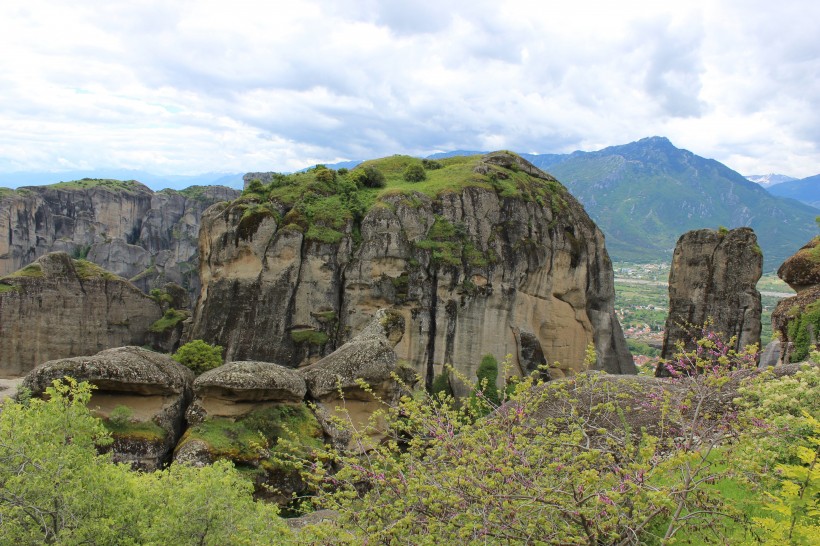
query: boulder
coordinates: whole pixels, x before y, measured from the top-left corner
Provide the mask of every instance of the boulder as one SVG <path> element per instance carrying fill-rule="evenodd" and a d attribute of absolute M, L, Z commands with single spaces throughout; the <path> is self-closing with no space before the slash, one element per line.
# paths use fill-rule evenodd
<path fill-rule="evenodd" d="M 755 287 L 762 273 L 762 255 L 752 228 L 738 228 L 729 231 L 704 229 L 688 232 L 681 236 L 674 251 L 669 280 L 669 313 L 666 323 L 662 352 L 662 359 L 671 359 L 677 350 L 675 345 L 682 341 L 687 350 L 694 347 L 693 338 L 708 319 L 712 321 L 710 329 L 722 333 L 726 340 L 736 336 L 734 348 L 739 350 L 748 345 L 760 343 L 762 298 Z M 660 365 L 655 373 L 665 375 L 666 369 Z"/>
<path fill-rule="evenodd" d="M 0 376 L 23 375 L 44 361 L 98 353 L 102 350 L 125 345 L 143 345 L 148 343 L 150 326 L 163 315 L 159 305 L 126 280 L 84 260 L 73 260 L 66 252 L 55 252 L 41 257 L 21 270 L 0 279 Z"/>
<path fill-rule="evenodd" d="M 238 361 L 228 363 L 205 372 L 195 379 L 193 387 L 195 398 L 188 410 L 187 417 L 190 424 L 198 424 L 208 417 L 229 417 L 234 418 L 265 406 L 276 404 L 299 404 L 305 399 L 306 387 L 303 377 L 294 370 L 274 363 L 251 361 Z"/>
<path fill-rule="evenodd" d="M 115 462 L 129 462 L 135 468 L 143 470 L 156 470 L 169 461 L 172 451 L 183 431 L 185 410 L 192 397 L 193 373 L 168 356 L 137 347 L 129 346 L 105 350 L 93 356 L 76 357 L 49 361 L 38 366 L 27 375 L 21 385 L 31 390 L 33 396 L 40 396 L 56 380 L 66 377 L 88 382 L 95 386 L 89 406 L 103 419 L 111 430 L 114 441 L 111 448 Z M 131 416 L 127 423 L 117 423 L 110 420 L 113 410 L 119 406 L 130 408 Z"/>
<path fill-rule="evenodd" d="M 820 237 L 815 237 L 789 258 L 780 266 L 777 273 L 779 277 L 798 293 L 804 290 L 820 284 Z"/>

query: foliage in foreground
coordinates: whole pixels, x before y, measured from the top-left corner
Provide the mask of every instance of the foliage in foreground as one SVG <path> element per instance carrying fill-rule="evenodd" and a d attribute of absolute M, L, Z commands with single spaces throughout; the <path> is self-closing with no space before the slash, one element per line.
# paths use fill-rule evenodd
<path fill-rule="evenodd" d="M 241 477 L 230 463 L 222 462 L 203 468 L 175 465 L 164 471 L 143 474 L 131 471 L 128 466 L 111 464 L 110 455 L 98 455 L 95 446 L 111 442 L 99 419 L 94 418 L 86 406 L 92 394 L 89 385 L 68 380 L 47 389 L 48 400 L 5 401 L 0 408 L 0 545 L 55 544 L 135 545 L 140 544 L 216 545 L 231 544 L 287 544 L 288 533 L 274 506 L 252 501 L 251 484 Z"/>
<path fill-rule="evenodd" d="M 809 452 L 818 454 L 811 427 L 802 421 L 785 428 L 775 426 L 782 408 L 767 401 L 784 396 L 771 389 L 778 381 L 755 381 L 749 389 L 738 391 L 738 379 L 754 362 L 753 352 L 736 352 L 717 336 L 707 336 L 690 352 L 681 351 L 672 365 L 678 377 L 666 380 L 671 388 L 659 388 L 656 380 L 628 379 L 636 387 L 630 391 L 619 379 L 596 373 L 543 384 L 532 376 L 501 392 L 500 406 L 479 393 L 470 403 L 462 404 L 442 392 L 405 399 L 400 408 L 385 410 L 373 423 L 382 427 L 387 439 L 365 454 L 329 454 L 342 470 L 333 474 L 311 469 L 317 487 L 326 487 L 314 505 L 337 510 L 342 518 L 327 532 L 333 543 L 424 544 L 657 544 L 721 542 L 726 543 L 770 541 L 803 545 L 817 525 L 817 478 Z M 760 490 L 773 491 L 765 519 L 749 520 L 743 513 L 744 504 L 723 493 L 725 485 L 739 489 L 741 499 L 759 498 Z M 815 366 L 789 380 L 816 397 L 820 372 Z M 803 408 L 811 419 L 819 417 L 818 403 Z M 738 403 L 748 411 L 738 412 L 728 404 L 740 392 Z M 786 529 L 795 528 L 790 538 L 772 529 Z M 361 447 L 365 447 L 369 431 L 361 431 Z M 801 468 L 782 466 L 787 459 Z M 761 435 L 771 439 L 769 444 L 758 442 Z"/>
<path fill-rule="evenodd" d="M 326 452 L 330 465 L 312 461 L 307 477 L 321 491 L 313 505 L 338 510 L 339 521 L 308 526 L 293 537 L 272 506 L 252 501 L 250 483 L 225 461 L 202 469 L 179 465 L 151 474 L 134 473 L 94 449 L 111 441 L 100 422 L 89 414 L 90 387 L 70 381 L 48 389 L 49 400 L 7 401 L 0 412 L 0 544 L 290 544 L 624 544 L 723 543 L 810 544 L 820 529 L 817 461 L 820 450 L 820 368 L 814 366 L 780 379 L 766 378 L 741 386 L 732 367 L 742 364 L 719 339 L 707 339 L 698 346 L 704 350 L 678 354 L 679 376 L 663 388 L 649 378 L 615 378 L 596 372 L 566 380 L 542 383 L 534 376 L 499 390 L 499 406 L 478 390 L 470 403 L 460 403 L 442 391 L 433 397 L 420 393 L 374 419 L 386 440 L 367 452 Z M 714 402 L 724 396 L 735 396 L 732 412 Z M 754 499 L 760 510 L 745 517 L 747 499 Z M 727 483 L 741 493 L 740 501 L 728 495 Z M 364 430 L 360 445 L 374 445 Z"/>

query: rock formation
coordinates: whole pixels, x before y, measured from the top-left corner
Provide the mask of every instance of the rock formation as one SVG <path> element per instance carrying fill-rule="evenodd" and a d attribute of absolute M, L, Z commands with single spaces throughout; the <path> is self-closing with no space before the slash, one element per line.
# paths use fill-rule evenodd
<path fill-rule="evenodd" d="M 105 349 L 127 345 L 142 345 L 146 343 L 149 327 L 163 315 L 159 305 L 129 282 L 106 271 L 94 264 L 83 260 L 73 260 L 65 252 L 55 252 L 44 256 L 14 274 L 0 278 L 0 376 L 23 375 L 37 365 L 48 360 L 93 354 Z"/>
<path fill-rule="evenodd" d="M 670 308 L 666 323 L 662 353 L 662 358 L 669 359 L 676 353 L 676 342 L 683 341 L 689 349 L 692 345 L 692 337 L 708 319 L 712 320 L 711 330 L 723 333 L 726 339 L 736 336 L 735 349 L 741 349 L 747 345 L 760 343 L 761 321 L 761 296 L 755 287 L 762 273 L 762 255 L 753 230 L 749 228 L 739 228 L 728 231 L 705 229 L 687 232 L 679 238 L 674 252 L 669 279 Z"/>
<path fill-rule="evenodd" d="M 787 349 L 780 355 L 780 363 L 794 362 L 805 359 L 820 339 L 820 286 L 820 237 L 815 237 L 805 245 L 794 255 L 785 261 L 778 270 L 778 276 L 798 293 L 795 296 L 781 300 L 776 307 L 772 314 L 773 331 L 780 333 L 780 339 L 788 342 Z"/>
<path fill-rule="evenodd" d="M 65 251 L 75 257 L 85 258 L 120 276 L 130 279 L 144 291 L 172 282 L 185 286 L 195 296 L 199 288 L 197 270 L 197 239 L 201 214 L 208 207 L 217 202 L 237 198 L 237 190 L 219 186 L 195 187 L 180 191 L 166 190 L 155 192 L 135 181 L 86 180 L 45 186 L 23 187 L 0 198 L 0 276 L 16 271 L 48 252 Z"/>
<path fill-rule="evenodd" d="M 25 377 L 22 386 L 30 389 L 33 396 L 40 396 L 53 381 L 68 376 L 80 381 L 87 381 L 95 386 L 89 406 L 104 419 L 111 430 L 114 442 L 110 447 L 115 461 L 131 463 L 134 468 L 145 470 L 156 470 L 166 463 L 183 430 L 185 410 L 191 399 L 192 372 L 169 357 L 138 347 L 120 347 L 103 351 L 95 355 L 48 361 L 38 366 Z M 112 422 L 111 416 L 119 405 L 130 409 L 130 417 L 119 423 Z"/>
<path fill-rule="evenodd" d="M 586 345 L 593 343 L 598 357 L 595 367 L 613 373 L 634 373 L 635 369 L 613 310 L 614 282 L 603 236 L 575 199 L 557 181 L 514 154 L 504 152 L 442 161 L 444 168 L 429 172 L 425 193 L 406 186 L 391 188 L 410 158 L 397 157 L 368 163 L 398 172 L 384 191 L 367 190 L 351 193 L 345 181 L 316 171 L 294 175 L 287 181 L 271 181 L 271 197 L 248 196 L 228 204 L 214 205 L 203 216 L 200 243 L 202 289 L 189 335 L 223 345 L 229 360 L 251 359 L 277 362 L 290 367 L 311 364 L 332 352 L 359 331 L 377 308 L 391 307 L 403 316 L 407 328 L 395 351 L 429 383 L 446 362 L 472 378 L 483 355 L 512 356 L 515 373 L 525 373 L 545 363 L 561 363 L 551 372 L 556 376 L 582 369 Z M 302 189 L 287 194 L 289 184 L 303 184 Z M 359 208 L 349 205 L 359 199 L 369 200 Z"/>
<path fill-rule="evenodd" d="M 202 374 L 194 382 L 194 399 L 186 414 L 190 426 L 174 452 L 174 462 L 197 465 L 210 464 L 219 459 L 228 459 L 241 468 L 252 469 L 257 495 L 284 504 L 290 501 L 294 493 L 304 493 L 307 488 L 297 469 L 285 464 L 274 455 L 287 452 L 279 443 L 281 438 L 286 438 L 304 457 L 310 457 L 312 449 L 322 447 L 324 438 L 322 427 L 304 401 L 306 390 L 305 381 L 295 370 L 267 362 L 242 361 L 231 362 Z"/>

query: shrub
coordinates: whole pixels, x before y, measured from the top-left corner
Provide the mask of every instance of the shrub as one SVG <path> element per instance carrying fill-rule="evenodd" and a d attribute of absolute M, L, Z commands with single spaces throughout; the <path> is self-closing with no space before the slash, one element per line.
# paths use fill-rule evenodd
<path fill-rule="evenodd" d="M 384 174 L 373 166 L 366 166 L 360 169 L 355 169 L 351 174 L 352 180 L 358 185 L 370 188 L 383 188 L 386 184 Z"/>
<path fill-rule="evenodd" d="M 315 169 L 316 180 L 320 182 L 329 184 L 334 182 L 336 179 L 336 171 L 329 169 L 323 165 L 317 165 Z"/>
<path fill-rule="evenodd" d="M 424 169 L 431 170 L 435 170 L 440 169 L 443 165 L 439 161 L 427 159 L 422 159 L 422 165 Z"/>
<path fill-rule="evenodd" d="M 121 427 L 129 423 L 131 418 L 133 415 L 133 411 L 130 407 L 122 405 L 118 405 L 110 412 L 109 416 L 109 420 L 114 426 Z"/>
<path fill-rule="evenodd" d="M 412 164 L 407 167 L 404 172 L 403 177 L 405 181 L 412 182 L 418 182 L 422 181 L 426 179 L 426 174 L 424 169 L 421 165 L 417 164 Z"/>
<path fill-rule="evenodd" d="M 478 380 L 477 390 L 481 392 L 488 402 L 494 405 L 498 405 L 500 401 L 497 385 L 497 381 L 499 369 L 497 360 L 492 354 L 487 354 L 482 359 L 476 373 Z"/>
<path fill-rule="evenodd" d="M 222 365 L 222 354 L 223 348 L 220 346 L 213 346 L 199 339 L 183 344 L 173 356 L 174 360 L 194 371 L 194 373 L 198 375 L 206 371 Z"/>

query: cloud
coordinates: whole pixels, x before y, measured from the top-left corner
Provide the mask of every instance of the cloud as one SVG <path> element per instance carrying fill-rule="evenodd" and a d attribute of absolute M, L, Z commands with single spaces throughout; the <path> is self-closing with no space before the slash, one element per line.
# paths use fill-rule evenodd
<path fill-rule="evenodd" d="M 525 152 L 562 152 L 603 147 L 657 134 L 669 136 L 673 143 L 748 172 L 779 171 L 802 177 L 820 172 L 817 150 L 820 139 L 820 44 L 814 28 L 820 8 L 786 0 L 777 4 L 699 0 L 671 8 L 660 2 L 629 0 L 618 2 L 590 1 L 558 6 L 529 0 L 384 2 L 367 0 L 272 2 L 160 1 L 99 3 L 90 1 L 6 0 L 0 10 L 0 169 L 50 170 L 69 165 L 133 168 L 168 173 L 297 169 L 313 163 L 405 153 L 420 154 L 449 149 L 511 148 Z"/>

